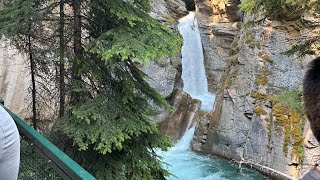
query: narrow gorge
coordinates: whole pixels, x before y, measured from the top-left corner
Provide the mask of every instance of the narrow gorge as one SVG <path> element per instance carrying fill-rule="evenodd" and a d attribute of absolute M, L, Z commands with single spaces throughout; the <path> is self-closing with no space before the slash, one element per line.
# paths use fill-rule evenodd
<path fill-rule="evenodd" d="M 314 138 L 307 122 L 304 117 L 301 102 L 302 79 L 308 63 L 314 56 L 301 57 L 284 55 L 283 53 L 291 48 L 299 38 L 307 35 L 312 36 L 311 32 L 319 27 L 319 19 L 306 14 L 295 20 L 276 21 L 256 15 L 256 16 L 242 14 L 239 8 L 240 1 L 217 0 L 215 1 L 201 0 L 196 2 L 196 16 L 198 20 L 204 54 L 205 67 L 209 91 L 216 94 L 215 105 L 208 114 L 195 111 L 197 115 L 197 124 L 192 144 L 192 150 L 201 153 L 222 156 L 253 167 L 276 178 L 294 179 L 302 177 L 320 157 L 320 148 L 318 143 Z M 179 113 L 180 117 L 171 116 L 166 124 L 172 124 L 161 128 L 163 132 L 182 131 L 183 124 L 191 118 L 186 113 Z M 182 106 L 187 112 L 192 100 L 181 103 L 171 103 L 181 112 Z M 179 72 L 180 66 L 175 62 L 174 66 Z M 298 105 L 296 109 L 285 102 Z M 177 89 L 185 87 L 178 83 Z M 163 2 L 168 5 L 171 1 Z M 169 12 L 171 6 L 167 6 Z M 254 26 L 249 24 L 255 22 Z M 176 138 L 180 136 L 172 136 Z"/>
<path fill-rule="evenodd" d="M 181 52 L 182 56 L 182 75 L 181 77 L 183 81 L 183 90 L 189 94 L 190 94 L 192 98 L 197 99 L 201 101 L 201 110 L 208 112 L 212 109 L 215 100 L 215 96 L 211 93 L 208 92 L 208 86 L 204 64 L 204 60 L 202 44 L 199 31 L 198 24 L 195 12 L 189 12 L 189 14 L 179 20 L 179 26 L 178 24 L 179 31 L 182 36 L 184 41 Z"/>
<path fill-rule="evenodd" d="M 206 156 L 202 156 L 191 151 L 191 142 L 193 138 L 195 127 L 192 118 L 188 118 L 186 129 L 182 132 L 185 132 L 176 145 L 167 152 L 158 151 L 158 154 L 164 158 L 164 161 L 169 165 L 165 165 L 171 173 L 173 173 L 177 178 L 185 180 L 235 179 L 240 179 L 244 178 L 248 179 L 268 179 L 251 170 L 247 169 L 243 170 L 244 174 L 239 175 L 236 170 L 235 164 L 231 164 L 226 161 L 220 159 L 216 159 Z M 179 20 L 179 31 L 182 35 L 184 41 L 181 52 L 182 56 L 182 70 L 183 90 L 191 95 L 191 98 L 197 99 L 201 101 L 201 110 L 204 112 L 209 112 L 213 107 L 215 96 L 208 92 L 208 88 L 204 64 L 202 45 L 195 12 L 189 12 L 189 14 Z M 175 179 L 172 175 L 169 179 Z"/>
<path fill-rule="evenodd" d="M 264 17 L 262 13 L 252 14 L 242 11 L 240 7 L 244 0 L 150 0 L 153 9 L 150 15 L 168 27 L 175 33 L 183 38 L 183 45 L 180 53 L 172 57 L 164 57 L 156 61 L 151 61 L 146 67 L 136 62 L 136 66 L 149 76 L 148 83 L 165 97 L 173 108 L 168 110 L 160 108 L 158 115 L 153 117 L 160 131 L 174 139 L 175 146 L 165 152 L 157 152 L 171 166 L 163 165 L 182 180 L 245 179 L 298 179 L 304 176 L 320 158 L 320 144 L 313 136 L 303 110 L 302 93 L 302 80 L 308 64 L 316 55 L 301 56 L 284 54 L 289 50 L 304 39 L 315 37 L 314 31 L 320 28 L 320 14 L 297 13 L 291 17 L 283 15 L 282 19 Z M 4 99 L 6 105 L 20 116 L 27 120 L 31 119 L 29 84 L 30 80 L 27 61 L 25 55 L 20 53 L 9 45 L 10 41 L 3 41 L 0 45 L 0 62 L 2 66 L 0 70 L 0 98 Z M 43 129 L 51 129 L 51 119 L 56 117 L 58 109 L 57 101 L 52 97 L 58 93 L 50 90 L 54 85 L 52 80 L 48 77 L 46 81 L 41 82 L 43 91 L 51 92 L 52 96 L 44 98 L 40 108 Z M 54 74 L 53 70 L 46 70 L 48 74 Z M 168 179 L 176 179 L 172 175 Z M 242 174 L 237 172 L 242 170 Z"/>

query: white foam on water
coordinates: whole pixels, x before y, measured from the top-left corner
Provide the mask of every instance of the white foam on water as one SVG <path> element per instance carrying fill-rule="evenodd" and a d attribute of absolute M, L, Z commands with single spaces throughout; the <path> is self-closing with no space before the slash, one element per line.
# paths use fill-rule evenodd
<path fill-rule="evenodd" d="M 171 148 L 168 152 L 158 152 L 159 155 L 163 157 L 165 162 L 171 165 L 166 167 L 167 169 L 180 179 L 187 180 L 196 180 L 200 178 L 204 178 L 208 177 L 205 170 L 207 168 L 210 158 L 205 156 L 200 156 L 190 150 L 190 145 L 195 131 L 195 127 L 191 127 L 191 128 L 187 130 L 183 137 L 179 140 L 175 146 Z M 214 176 L 219 177 L 220 171 L 217 171 L 217 174 L 211 173 L 210 176 L 212 177 Z M 167 179 L 177 179 L 174 177 L 170 177 Z"/>
<path fill-rule="evenodd" d="M 228 161 L 213 158 L 208 156 L 200 155 L 192 151 L 191 151 L 190 147 L 193 136 L 194 135 L 195 127 L 191 127 L 191 128 L 187 130 L 183 137 L 176 144 L 176 145 L 166 152 L 158 151 L 157 154 L 163 157 L 164 162 L 168 163 L 170 165 L 165 165 L 163 166 L 177 177 L 172 176 L 168 177 L 168 180 L 175 180 L 179 179 L 182 180 L 267 180 L 268 178 L 263 176 L 255 171 L 244 168 L 244 175 L 237 174 L 237 165 L 233 164 Z"/>

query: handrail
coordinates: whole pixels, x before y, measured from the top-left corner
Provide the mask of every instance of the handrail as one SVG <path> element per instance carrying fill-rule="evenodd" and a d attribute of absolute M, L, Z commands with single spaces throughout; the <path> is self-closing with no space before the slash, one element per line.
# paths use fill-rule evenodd
<path fill-rule="evenodd" d="M 50 164 L 55 171 L 64 179 L 80 180 L 97 180 L 88 172 L 78 164 L 62 151 L 53 144 L 51 142 L 30 126 L 15 114 L 2 105 L 3 109 L 4 107 L 14 120 L 18 128 L 20 135 L 26 136 L 34 145 L 35 150 L 46 159 L 49 160 Z M 3 104 L 3 101 L 0 100 L 0 104 Z"/>

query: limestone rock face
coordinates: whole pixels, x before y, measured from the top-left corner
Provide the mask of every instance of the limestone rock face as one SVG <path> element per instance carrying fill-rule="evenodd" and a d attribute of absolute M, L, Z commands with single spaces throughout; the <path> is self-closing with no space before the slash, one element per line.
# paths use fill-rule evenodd
<path fill-rule="evenodd" d="M 198 120 L 200 111 L 201 103 L 201 101 L 193 99 L 192 99 L 190 95 L 180 90 L 176 90 L 172 95 L 173 99 L 172 98 L 171 103 L 175 109 L 175 111 L 170 113 L 166 112 L 164 112 L 160 116 L 158 122 L 160 131 L 170 136 L 175 139 L 179 139 L 185 132 L 190 126 L 192 124 L 196 121 Z"/>
<path fill-rule="evenodd" d="M 182 88 L 181 79 L 181 68 L 179 68 L 181 63 L 181 58 L 179 57 L 174 57 L 172 58 L 165 58 L 161 59 L 156 62 L 152 62 L 149 64 L 143 67 L 142 70 L 150 77 L 149 81 L 148 81 L 151 86 L 160 92 L 163 96 L 167 97 L 168 96 L 172 93 L 175 88 Z"/>
<path fill-rule="evenodd" d="M 225 70 L 227 66 L 227 59 L 232 52 L 232 43 L 239 31 L 238 27 L 238 23 L 233 21 L 240 18 L 238 15 L 237 18 L 228 19 L 227 16 L 235 16 L 234 12 L 231 14 L 226 12 L 225 8 L 226 6 L 230 7 L 237 9 L 237 1 L 231 2 L 232 1 L 217 0 L 213 1 L 205 0 L 199 0 L 197 3 L 198 12 L 197 10 L 197 17 L 204 51 L 205 65 L 209 87 L 209 91 L 216 92 L 221 86 L 221 80 Z"/>
<path fill-rule="evenodd" d="M 182 17 L 187 14 L 188 14 L 188 11 L 186 9 L 185 3 L 181 0 L 153 0 L 149 1 L 151 2 L 153 9 L 151 13 L 151 16 L 164 22 L 168 21 L 168 17 L 172 17 L 175 21 L 176 20 Z"/>
<path fill-rule="evenodd" d="M 156 61 L 151 61 L 151 63 L 141 68 L 151 79 L 148 82 L 165 97 L 169 96 L 175 88 L 182 89 L 181 68 L 181 56 L 180 52 L 177 56 L 170 58 L 163 58 Z M 188 13 L 186 9 L 185 3 L 181 0 L 152 0 L 151 3 L 153 7 L 153 11 L 151 12 L 151 16 L 161 21 L 166 25 L 170 27 L 177 32 L 177 24 L 178 19 L 182 17 Z"/>
<path fill-rule="evenodd" d="M 306 65 L 313 57 L 298 58 L 293 56 L 284 56 L 282 52 L 289 50 L 292 44 L 296 43 L 296 39 L 317 26 L 319 21 L 313 17 L 303 16 L 302 23 L 297 21 L 289 21 L 281 22 L 262 19 L 258 25 L 247 28 L 241 27 L 238 21 L 243 20 L 245 22 L 254 17 L 240 17 L 237 7 L 240 1 L 222 0 L 199 0 L 197 5 L 198 9 L 197 15 L 203 44 L 209 89 L 217 95 L 214 110 L 200 119 L 197 125 L 194 139 L 192 145 L 192 149 L 199 152 L 220 155 L 228 158 L 240 160 L 250 160 L 263 166 L 269 167 L 295 178 L 301 177 L 310 167 L 306 164 L 311 162 L 320 155 L 319 144 L 315 143 L 310 133 L 304 133 L 304 154 L 296 154 L 296 134 L 293 136 L 294 125 L 289 126 L 277 124 L 279 116 L 284 117 L 290 125 L 290 113 L 284 112 L 280 115 L 274 113 L 277 111 L 275 103 L 271 100 L 273 96 L 279 95 L 285 91 L 296 90 L 302 88 L 302 81 Z M 305 130 L 310 129 L 304 125 L 305 120 L 301 118 L 297 120 Z M 304 162 L 298 161 L 303 156 Z"/>
<path fill-rule="evenodd" d="M 28 116 L 27 109 L 31 102 L 26 101 L 28 94 L 28 90 L 30 82 L 29 69 L 28 64 L 24 55 L 19 53 L 14 48 L 10 47 L 8 41 L 2 41 L 0 45 L 0 96 L 4 101 L 6 106 L 14 112 L 20 116 L 24 118 Z"/>
<path fill-rule="evenodd" d="M 30 67 L 28 58 L 25 54 L 20 52 L 12 46 L 5 40 L 0 43 L 0 96 L 4 101 L 6 106 L 12 111 L 24 120 L 29 121 L 32 116 L 32 109 L 31 84 Z M 37 128 L 44 130 L 48 130 L 52 127 L 48 127 L 56 117 L 58 108 L 58 96 L 56 85 L 52 78 L 55 74 L 55 69 L 47 65 L 44 72 L 38 66 L 37 72 L 39 76 L 36 76 L 37 104 L 37 115 L 39 120 L 37 123 L 39 127 Z"/>

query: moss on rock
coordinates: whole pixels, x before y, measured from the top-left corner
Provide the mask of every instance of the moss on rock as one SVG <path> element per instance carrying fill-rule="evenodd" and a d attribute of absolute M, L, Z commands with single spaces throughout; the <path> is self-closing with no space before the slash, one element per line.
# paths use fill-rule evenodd
<path fill-rule="evenodd" d="M 258 115 L 266 115 L 267 113 L 262 107 L 258 106 L 256 107 L 255 107 L 253 111 Z"/>
<path fill-rule="evenodd" d="M 304 152 L 303 147 L 303 127 L 302 125 L 304 121 L 304 115 L 300 108 L 302 105 L 301 99 L 297 98 L 291 98 L 296 96 L 297 94 L 290 91 L 286 91 L 282 95 L 273 97 L 271 99 L 273 104 L 272 111 L 272 116 L 275 117 L 275 125 L 283 127 L 284 139 L 283 151 L 286 156 L 288 153 L 288 147 L 292 140 L 292 152 L 291 157 L 298 157 L 300 162 L 303 160 L 303 156 Z"/>

